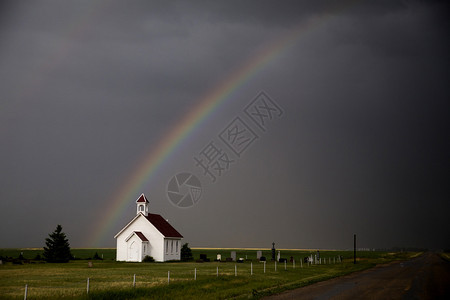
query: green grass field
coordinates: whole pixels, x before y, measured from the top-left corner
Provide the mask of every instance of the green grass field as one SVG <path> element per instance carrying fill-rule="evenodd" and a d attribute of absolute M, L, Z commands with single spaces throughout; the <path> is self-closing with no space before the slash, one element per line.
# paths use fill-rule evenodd
<path fill-rule="evenodd" d="M 30 259 L 29 263 L 22 264 L 4 263 L 0 266 L 0 299 L 23 299 L 26 284 L 28 299 L 57 299 L 61 298 L 96 299 L 159 299 L 163 298 L 204 299 L 246 298 L 267 295 L 371 267 L 379 263 L 410 258 L 418 253 L 357 252 L 357 264 L 353 264 L 353 251 L 320 251 L 321 257 L 327 261 L 319 265 L 300 264 L 300 259 L 316 252 L 307 250 L 281 250 L 281 257 L 289 259 L 292 255 L 296 262 L 295 269 L 293 263 L 288 262 L 285 267 L 284 263 L 277 263 L 277 271 L 274 262 L 268 261 L 264 272 L 264 264 L 256 260 L 256 249 L 235 249 L 238 257 L 247 258 L 244 263 L 226 262 L 213 262 L 219 252 L 223 259 L 230 256 L 231 249 L 193 249 L 194 259 L 198 259 L 201 254 L 206 254 L 212 262 L 125 263 L 115 261 L 115 249 L 72 249 L 72 254 L 78 259 L 65 264 L 56 264 L 44 263 L 31 260 L 38 254 L 42 255 L 42 249 L 0 249 L 0 256 L 17 258 L 21 253 L 25 259 Z M 270 259 L 271 255 L 270 249 L 263 249 L 263 255 Z M 343 263 L 334 263 L 338 254 L 344 257 Z M 88 260 L 96 253 L 105 260 Z M 89 277 L 89 295 L 87 295 L 87 281 Z M 170 283 L 168 283 L 168 274 L 170 270 Z M 197 277 L 194 281 L 195 269 Z M 134 275 L 136 280 L 133 288 Z M 92 267 L 87 266 L 92 261 Z M 235 265 L 237 272 L 235 277 Z"/>

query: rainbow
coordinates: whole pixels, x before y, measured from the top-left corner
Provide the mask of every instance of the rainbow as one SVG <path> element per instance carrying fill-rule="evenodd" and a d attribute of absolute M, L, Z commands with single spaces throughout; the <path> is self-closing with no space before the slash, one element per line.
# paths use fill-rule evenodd
<path fill-rule="evenodd" d="M 180 121 L 174 125 L 167 135 L 160 141 L 156 148 L 153 148 L 126 180 L 124 185 L 120 187 L 113 196 L 108 209 L 98 220 L 90 236 L 88 245 L 92 247 L 100 246 L 106 238 L 110 239 L 111 231 L 116 224 L 119 217 L 123 213 L 130 201 L 137 199 L 142 192 L 143 186 L 151 181 L 157 172 L 180 145 L 211 115 L 237 90 L 268 64 L 287 50 L 305 33 L 325 22 L 331 14 L 344 8 L 354 1 L 349 1 L 345 4 L 330 10 L 325 14 L 314 18 L 294 28 L 276 40 L 262 48 L 257 55 L 253 57 L 200 99 L 197 106 Z"/>

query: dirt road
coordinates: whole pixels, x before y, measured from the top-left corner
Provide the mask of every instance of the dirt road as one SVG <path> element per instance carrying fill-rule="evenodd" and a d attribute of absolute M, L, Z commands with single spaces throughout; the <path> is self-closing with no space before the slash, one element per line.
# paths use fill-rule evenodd
<path fill-rule="evenodd" d="M 387 265 L 382 265 L 371 269 L 322 282 L 268 297 L 262 298 L 275 300 L 288 299 L 450 299 L 450 263 L 444 260 L 435 253 L 425 253 L 419 257 L 405 262 L 398 262 Z"/>

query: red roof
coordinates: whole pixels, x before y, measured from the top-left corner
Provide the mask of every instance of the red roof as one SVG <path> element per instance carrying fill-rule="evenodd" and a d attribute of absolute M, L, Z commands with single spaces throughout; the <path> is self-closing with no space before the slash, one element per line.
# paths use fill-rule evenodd
<path fill-rule="evenodd" d="M 138 231 L 134 231 L 135 234 L 143 241 L 148 241 L 148 240 L 144 235 L 142 232 Z"/>
<path fill-rule="evenodd" d="M 156 227 L 156 229 L 162 233 L 165 237 L 170 237 L 183 238 L 183 236 L 173 227 L 160 215 L 156 214 L 151 214 L 150 212 L 146 218 L 147 220 Z"/>
<path fill-rule="evenodd" d="M 149 203 L 149 202 L 145 196 L 144 194 L 140 194 L 142 195 L 136 200 L 137 204 L 138 202 L 142 202 Z"/>

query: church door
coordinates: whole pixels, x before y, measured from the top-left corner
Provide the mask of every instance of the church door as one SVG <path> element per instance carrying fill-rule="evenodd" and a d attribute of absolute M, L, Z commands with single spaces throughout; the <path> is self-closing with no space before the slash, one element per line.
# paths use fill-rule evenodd
<path fill-rule="evenodd" d="M 138 246 L 136 242 L 134 241 L 133 241 L 129 244 L 128 251 L 128 261 L 138 261 Z"/>

